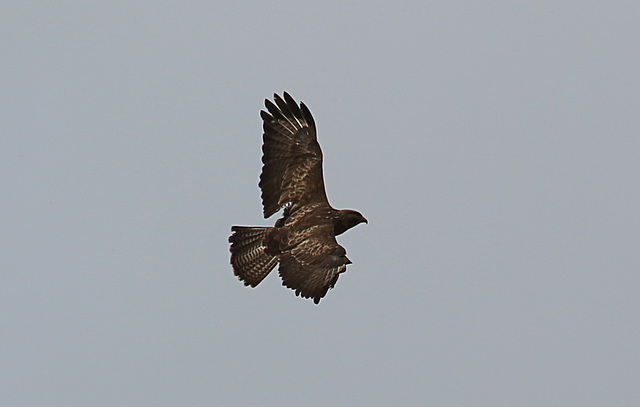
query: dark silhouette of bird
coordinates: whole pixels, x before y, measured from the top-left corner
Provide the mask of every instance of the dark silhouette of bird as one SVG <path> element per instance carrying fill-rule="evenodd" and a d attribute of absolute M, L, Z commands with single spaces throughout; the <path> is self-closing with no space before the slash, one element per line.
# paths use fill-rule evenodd
<path fill-rule="evenodd" d="M 266 110 L 260 113 L 263 122 L 262 171 L 259 184 L 262 194 L 263 214 L 266 219 L 284 207 L 283 216 L 271 227 L 249 226 L 233 226 L 229 239 L 232 265 L 234 273 L 245 285 L 256 287 L 279 262 L 279 274 L 285 287 L 295 290 L 296 295 L 312 299 L 317 304 L 336 283 L 340 274 L 346 271 L 346 266 L 352 262 L 347 258 L 345 249 L 337 243 L 336 236 L 367 220 L 357 211 L 345 209 L 341 210 L 334 209 L 329 203 L 325 191 L 322 168 L 322 152 L 317 140 L 315 122 L 305 103 L 298 103 L 285 91 L 282 97 L 274 93 L 274 102 L 265 99 Z"/>

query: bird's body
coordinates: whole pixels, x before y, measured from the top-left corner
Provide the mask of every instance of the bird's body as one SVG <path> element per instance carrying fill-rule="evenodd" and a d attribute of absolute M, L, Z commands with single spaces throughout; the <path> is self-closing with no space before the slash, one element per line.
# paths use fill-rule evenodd
<path fill-rule="evenodd" d="M 266 99 L 265 103 L 268 112 L 262 110 L 263 128 L 263 167 L 259 184 L 262 191 L 263 212 L 266 219 L 283 207 L 284 214 L 273 227 L 257 227 L 233 226 L 230 238 L 231 262 L 235 275 L 247 285 L 256 287 L 278 263 L 283 285 L 296 291 L 296 295 L 313 299 L 316 304 L 335 284 L 340 273 L 346 272 L 346 265 L 352 262 L 346 257 L 346 250 L 336 242 L 335 236 L 366 220 L 359 212 L 351 210 L 336 210 L 330 205 L 326 196 L 322 172 L 322 153 L 316 138 L 315 123 L 307 107 L 303 103 L 297 104 L 285 91 L 284 99 L 274 94 L 275 104 Z"/>

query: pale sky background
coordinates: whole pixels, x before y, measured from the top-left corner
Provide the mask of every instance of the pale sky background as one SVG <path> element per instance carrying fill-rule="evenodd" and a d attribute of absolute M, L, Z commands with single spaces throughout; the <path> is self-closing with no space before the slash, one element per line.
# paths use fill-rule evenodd
<path fill-rule="evenodd" d="M 0 212 L 0 406 L 491 406 L 640 406 L 640 3 L 633 1 L 346 2 L 149 2 L 133 1 L 83 2 L 5 1 L 0 12 Z M 317 122 L 329 198 L 334 207 L 358 209 L 370 220 L 338 238 L 354 262 L 318 306 L 282 287 L 275 271 L 256 289 L 245 288 L 231 273 L 227 240 L 232 224 L 272 225 L 276 218 L 262 220 L 259 188 L 261 129 L 259 114 L 264 99 L 285 90 L 309 106 Z"/>

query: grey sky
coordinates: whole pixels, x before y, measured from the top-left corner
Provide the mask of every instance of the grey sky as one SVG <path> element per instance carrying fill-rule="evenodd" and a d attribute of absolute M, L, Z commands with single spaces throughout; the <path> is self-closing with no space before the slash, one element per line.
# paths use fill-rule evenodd
<path fill-rule="evenodd" d="M 0 175 L 0 273 L 0 406 L 325 406 L 329 405 L 534 406 L 630 406 L 640 404 L 640 113 L 640 6 L 635 2 L 434 2 L 408 6 L 395 2 L 46 2 L 8 1 L 1 10 Z M 370 221 L 339 237 L 353 263 L 318 307 L 282 287 L 275 271 L 256 289 L 245 288 L 231 273 L 227 240 L 232 224 L 269 225 L 276 219 L 262 220 L 259 189 L 261 126 L 258 113 L 265 98 L 285 90 L 306 103 L 315 117 L 325 158 L 325 184 L 334 207 L 359 209 Z"/>

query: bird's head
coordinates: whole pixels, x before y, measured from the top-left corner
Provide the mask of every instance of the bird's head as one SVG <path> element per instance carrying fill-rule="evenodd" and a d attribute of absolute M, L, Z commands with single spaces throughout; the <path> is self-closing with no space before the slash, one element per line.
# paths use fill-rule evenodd
<path fill-rule="evenodd" d="M 336 236 L 343 233 L 347 230 L 361 223 L 368 223 L 367 219 L 360 213 L 354 210 L 350 210 L 341 210 L 337 211 L 337 216 L 334 222 L 334 230 Z"/>

